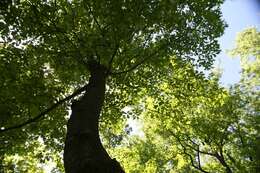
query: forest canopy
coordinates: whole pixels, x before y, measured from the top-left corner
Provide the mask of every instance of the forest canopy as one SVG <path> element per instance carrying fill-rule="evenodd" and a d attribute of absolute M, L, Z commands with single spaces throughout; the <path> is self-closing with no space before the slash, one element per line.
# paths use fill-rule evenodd
<path fill-rule="evenodd" d="M 260 39 L 259 32 L 254 28 L 246 29 L 237 36 L 236 47 L 229 52 L 232 56 L 240 56 L 242 69 L 240 82 L 227 89 L 219 85 L 220 73 L 215 69 L 207 78 L 202 71 L 211 70 L 214 59 L 220 50 L 217 40 L 223 33 L 226 26 L 221 17 L 220 7 L 222 0 L 211 1 L 181 0 L 170 1 L 152 0 L 88 0 L 49 0 L 45 1 L 35 0 L 21 0 L 10 3 L 4 1 L 0 8 L 0 88 L 0 172 L 43 172 L 50 168 L 52 172 L 70 172 L 71 168 L 81 162 L 75 163 L 75 159 L 65 161 L 65 171 L 62 159 L 65 145 L 65 155 L 73 156 L 74 146 L 66 150 L 66 146 L 71 146 L 75 136 L 97 134 L 95 140 L 101 138 L 102 144 L 89 137 L 79 140 L 78 147 L 82 143 L 103 145 L 106 151 L 94 148 L 86 157 L 93 158 L 95 163 L 82 161 L 82 168 L 76 167 L 82 171 L 89 172 L 98 164 L 105 170 L 119 162 L 124 172 L 228 172 L 257 172 L 260 164 L 259 107 L 260 64 L 259 59 Z M 141 125 L 140 136 L 132 134 L 131 121 Z M 93 130 L 84 134 L 79 130 Z M 97 163 L 96 158 L 102 158 L 102 162 Z M 73 114 L 76 118 L 72 119 Z"/>

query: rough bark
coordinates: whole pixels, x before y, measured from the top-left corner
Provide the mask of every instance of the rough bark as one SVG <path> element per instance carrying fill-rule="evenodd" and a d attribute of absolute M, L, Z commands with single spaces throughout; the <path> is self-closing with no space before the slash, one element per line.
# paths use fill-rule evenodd
<path fill-rule="evenodd" d="M 115 159 L 111 159 L 110 157 L 102 145 L 99 135 L 99 130 L 98 125 L 100 114 L 104 100 L 105 91 L 106 75 L 106 68 L 98 64 L 91 64 L 90 71 L 91 73 L 88 85 L 85 94 L 77 101 L 72 104 L 72 113 L 67 125 L 67 134 L 65 143 L 64 156 L 64 165 L 66 173 L 124 173 L 124 172 L 119 163 Z"/>

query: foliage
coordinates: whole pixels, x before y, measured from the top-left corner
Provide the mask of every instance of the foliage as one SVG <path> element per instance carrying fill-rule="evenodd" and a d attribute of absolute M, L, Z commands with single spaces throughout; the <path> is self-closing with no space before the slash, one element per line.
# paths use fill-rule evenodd
<path fill-rule="evenodd" d="M 143 121 L 143 131 L 146 137 L 130 137 L 129 142 L 120 147 L 116 152 L 116 156 L 121 160 L 128 172 L 144 172 L 147 168 L 151 172 L 241 172 L 257 172 L 259 169 L 259 111 L 259 71 L 257 67 L 259 66 L 259 52 L 258 48 L 259 38 L 259 33 L 255 28 L 251 28 L 239 33 L 236 48 L 231 51 L 233 55 L 241 55 L 242 76 L 240 83 L 234 85 L 228 90 L 218 85 L 220 74 L 212 73 L 207 79 L 193 68 L 190 64 L 182 64 L 182 69 L 176 67 L 174 61 L 170 64 L 169 69 L 173 69 L 165 80 L 158 83 L 148 90 L 143 94 L 141 103 L 145 103 L 142 107 L 142 115 L 139 121 Z M 129 164 L 129 158 L 131 158 L 131 164 Z"/>
<path fill-rule="evenodd" d="M 210 69 L 214 57 L 219 51 L 217 39 L 223 32 L 225 25 L 221 18 L 220 6 L 223 0 L 211 1 L 207 0 L 203 1 L 189 0 L 182 1 L 140 0 L 92 0 L 88 1 L 78 0 L 50 0 L 46 1 L 34 0 L 22 0 L 11 3 L 4 1 L 1 6 L 0 17 L 1 34 L 0 39 L 0 97 L 0 112 L 1 116 L 0 123 L 1 132 L 0 141 L 0 161 L 9 164 L 15 154 L 19 157 L 35 157 L 33 150 L 38 151 L 40 146 L 35 145 L 39 139 L 43 140 L 43 146 L 47 148 L 46 151 L 56 151 L 45 154 L 52 158 L 58 157 L 63 148 L 63 143 L 66 130 L 65 126 L 68 115 L 70 102 L 64 103 L 44 116 L 34 119 L 39 114 L 53 105 L 58 103 L 75 90 L 86 84 L 89 74 L 87 67 L 87 63 L 92 60 L 98 61 L 110 70 L 107 85 L 106 99 L 102 114 L 100 129 L 106 145 L 117 146 L 121 139 L 126 133 L 119 130 L 124 128 L 128 116 L 138 117 L 142 109 L 136 106 L 144 96 L 159 94 L 154 86 L 159 87 L 159 83 L 167 83 L 168 77 L 173 71 L 180 72 L 175 83 L 183 83 L 185 76 L 180 73 L 189 74 L 181 69 L 183 65 L 188 64 L 190 69 L 194 66 Z M 125 106 L 136 107 L 135 112 L 123 113 Z M 185 91 L 193 88 L 185 84 Z M 19 126 L 8 131 L 4 130 L 17 125 Z M 152 165 L 158 161 L 154 160 L 148 164 Z M 32 163 L 40 160 L 31 159 Z M 29 122 L 19 127 L 24 122 Z M 168 68 L 174 64 L 174 68 Z"/>
<path fill-rule="evenodd" d="M 19 153 L 5 157 L 4 160 L 3 168 L 3 172 L 8 173 L 18 172 L 21 173 L 43 173 L 47 170 L 51 170 L 53 173 L 56 172 L 61 172 L 63 169 L 61 158 L 58 155 L 55 150 L 51 151 L 47 149 L 49 148 L 45 146 L 44 145 L 42 140 L 36 140 L 38 141 L 30 142 L 30 145 L 27 150 L 29 152 L 24 154 Z M 29 145 L 28 141 L 26 144 Z"/>
<path fill-rule="evenodd" d="M 259 30 L 258 32 L 256 28 L 249 28 L 242 31 L 244 32 L 239 33 L 236 39 L 236 46 L 233 50 L 228 52 L 233 56 L 239 56 L 240 58 L 241 65 L 242 69 L 242 80 L 241 82 L 246 86 L 244 86 L 247 91 L 255 91 L 258 86 L 259 88 L 260 84 L 260 80 L 259 82 L 260 74 L 260 52 L 260 35 Z"/>
<path fill-rule="evenodd" d="M 260 125 L 259 127 L 260 121 L 260 89 L 259 91 L 260 83 L 260 32 L 255 28 L 249 28 L 238 34 L 236 43 L 236 47 L 231 51 L 231 55 L 240 57 L 241 67 L 242 67 L 241 82 L 235 87 L 242 93 L 243 101 L 246 102 L 246 107 L 243 111 L 243 122 L 241 122 L 241 132 L 244 137 L 243 141 L 244 145 L 242 152 L 252 156 L 251 160 L 253 161 L 251 165 L 255 170 L 259 170 L 260 160 L 259 156 L 260 150 L 259 146 L 260 142 Z"/>

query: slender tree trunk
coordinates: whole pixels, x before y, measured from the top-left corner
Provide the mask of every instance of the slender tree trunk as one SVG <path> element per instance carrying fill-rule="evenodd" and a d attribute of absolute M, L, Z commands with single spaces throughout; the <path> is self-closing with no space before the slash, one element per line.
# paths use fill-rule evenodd
<path fill-rule="evenodd" d="M 85 95 L 80 98 L 80 99 L 72 104 L 72 114 L 68 122 L 67 127 L 67 134 L 65 143 L 64 156 L 64 165 L 66 173 L 124 173 L 124 172 L 119 163 L 115 159 L 111 159 L 110 157 L 102 145 L 99 135 L 99 130 L 98 125 L 100 114 L 104 100 L 105 91 L 106 75 L 106 69 L 102 66 L 96 63 L 90 69 L 91 74 Z"/>

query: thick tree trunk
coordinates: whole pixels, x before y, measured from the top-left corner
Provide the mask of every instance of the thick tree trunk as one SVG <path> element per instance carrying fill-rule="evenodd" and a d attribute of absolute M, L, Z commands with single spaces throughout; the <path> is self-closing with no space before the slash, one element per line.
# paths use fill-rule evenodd
<path fill-rule="evenodd" d="M 68 122 L 67 127 L 67 134 L 65 143 L 64 156 L 64 165 L 66 173 L 122 173 L 124 172 L 119 163 L 115 159 L 111 159 L 110 157 L 102 145 L 101 141 L 100 141 L 98 124 L 101 110 L 104 101 L 105 89 L 106 75 L 106 71 L 104 67 L 100 65 L 96 64 L 90 68 L 91 74 L 85 95 L 83 96 L 77 101 L 72 104 L 72 114 Z"/>

